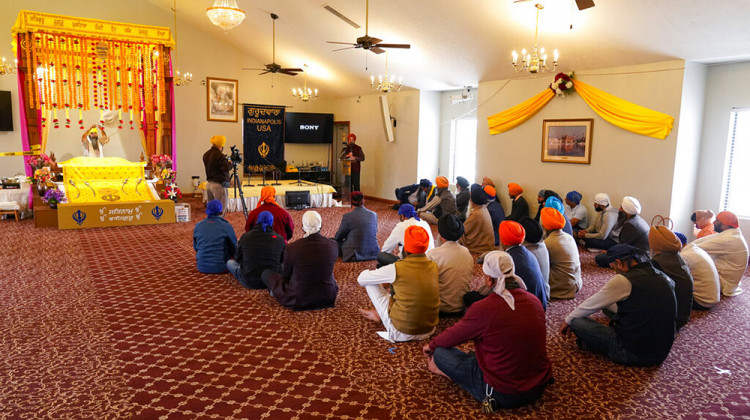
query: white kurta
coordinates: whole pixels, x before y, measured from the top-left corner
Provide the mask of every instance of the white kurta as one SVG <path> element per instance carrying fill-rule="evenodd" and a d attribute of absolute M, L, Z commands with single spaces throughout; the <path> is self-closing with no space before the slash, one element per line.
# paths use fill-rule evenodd
<path fill-rule="evenodd" d="M 704 307 L 709 308 L 713 306 L 720 301 L 720 295 L 721 289 L 719 277 L 715 264 L 707 252 L 699 247 L 692 244 L 687 244 L 680 253 L 687 265 L 693 278 L 694 289 L 693 298 L 697 303 Z"/>
<path fill-rule="evenodd" d="M 722 293 L 726 296 L 734 296 L 742 293 L 739 283 L 748 265 L 748 246 L 744 238 L 740 229 L 731 228 L 720 233 L 695 240 L 692 243 L 701 248 L 709 254 L 715 263 L 721 281 Z"/>
<path fill-rule="evenodd" d="M 578 249 L 575 240 L 569 235 L 564 233 L 560 228 L 551 232 L 544 242 L 549 253 L 550 273 L 549 271 L 550 298 L 565 299 L 573 299 L 582 286 L 581 267 Z"/>
<path fill-rule="evenodd" d="M 394 228 L 389 236 L 383 244 L 381 251 L 386 253 L 390 253 L 395 250 L 398 250 L 400 255 L 401 252 L 399 247 L 404 244 L 404 235 L 407 228 L 414 225 L 421 226 L 427 231 L 429 238 L 428 251 L 434 248 L 434 241 L 430 224 L 423 220 L 417 220 L 414 218 L 410 218 L 398 223 Z"/>

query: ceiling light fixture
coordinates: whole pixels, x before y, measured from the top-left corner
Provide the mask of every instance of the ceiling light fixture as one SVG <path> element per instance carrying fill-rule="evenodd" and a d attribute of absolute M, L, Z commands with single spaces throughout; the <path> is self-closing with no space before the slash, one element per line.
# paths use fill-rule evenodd
<path fill-rule="evenodd" d="M 175 46 L 173 50 L 174 51 L 173 70 L 174 71 L 173 78 L 173 84 L 176 86 L 185 86 L 189 85 L 192 81 L 192 73 L 187 72 L 181 75 L 177 66 L 177 50 L 176 52 L 177 44 L 177 17 L 176 0 L 174 0 L 173 3 L 174 25 L 175 29 L 174 38 L 174 42 Z"/>
<path fill-rule="evenodd" d="M 391 75 L 389 79 L 388 70 L 388 54 L 386 51 L 386 57 L 385 76 L 379 74 L 379 81 L 377 85 L 375 83 L 375 77 L 371 74 L 371 88 L 375 91 L 383 93 L 398 92 L 402 88 L 401 77 L 398 82 L 395 82 L 395 76 Z"/>
<path fill-rule="evenodd" d="M 531 54 L 527 54 L 526 49 L 523 49 L 521 54 L 522 56 L 520 65 L 518 65 L 518 55 L 515 50 L 512 53 L 512 64 L 517 73 L 526 70 L 530 73 L 534 74 L 540 72 L 550 72 L 554 71 L 558 63 L 559 54 L 556 48 L 553 53 L 554 57 L 553 61 L 553 65 L 551 69 L 547 67 L 547 56 L 543 47 L 539 48 L 537 40 L 538 36 L 538 24 L 539 12 L 545 7 L 540 4 L 536 4 L 537 11 L 536 16 L 536 24 L 534 44 Z"/>
<path fill-rule="evenodd" d="M 241 24 L 246 15 L 244 11 L 239 8 L 235 0 L 215 0 L 214 5 L 206 10 L 206 14 L 211 22 L 215 25 L 223 29 L 225 32 Z"/>
<path fill-rule="evenodd" d="M 294 97 L 304 102 L 317 99 L 318 95 L 318 89 L 313 90 L 307 87 L 306 83 L 307 69 L 308 65 L 304 63 L 304 87 L 299 89 L 292 88 L 292 92 Z"/>

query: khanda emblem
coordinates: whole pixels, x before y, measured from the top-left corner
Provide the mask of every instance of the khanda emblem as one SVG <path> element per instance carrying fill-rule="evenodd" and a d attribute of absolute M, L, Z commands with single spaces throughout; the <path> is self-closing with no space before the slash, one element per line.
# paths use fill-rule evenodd
<path fill-rule="evenodd" d="M 155 218 L 157 220 L 159 220 L 162 216 L 164 212 L 164 211 L 161 207 L 157 206 L 155 206 L 151 213 Z"/>
<path fill-rule="evenodd" d="M 85 213 L 80 210 L 77 211 L 72 214 L 73 221 L 74 220 L 80 227 L 86 218 L 86 213 Z"/>
<path fill-rule="evenodd" d="M 265 159 L 268 155 L 270 151 L 270 149 L 268 145 L 264 142 L 263 142 L 257 149 L 261 157 Z"/>

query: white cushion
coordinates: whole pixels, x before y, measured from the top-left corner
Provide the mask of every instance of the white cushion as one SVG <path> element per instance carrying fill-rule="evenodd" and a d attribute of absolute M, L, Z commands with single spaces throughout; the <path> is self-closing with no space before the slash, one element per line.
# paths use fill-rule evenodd
<path fill-rule="evenodd" d="M 11 202 L 0 202 L 0 211 L 17 211 L 21 208 L 18 202 L 14 201 L 9 201 Z"/>

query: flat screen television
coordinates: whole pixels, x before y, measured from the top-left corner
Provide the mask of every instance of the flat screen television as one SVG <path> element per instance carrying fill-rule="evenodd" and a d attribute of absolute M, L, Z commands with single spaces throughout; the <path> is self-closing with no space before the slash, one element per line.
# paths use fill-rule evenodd
<path fill-rule="evenodd" d="M 333 114 L 313 113 L 297 113 L 287 112 L 285 116 L 285 143 L 331 144 L 333 140 Z"/>
<path fill-rule="evenodd" d="M 11 91 L 0 91 L 0 131 L 13 131 L 13 117 L 12 112 Z"/>
<path fill-rule="evenodd" d="M 285 196 L 285 200 L 286 208 L 297 209 L 310 208 L 310 191 L 286 191 Z"/>

